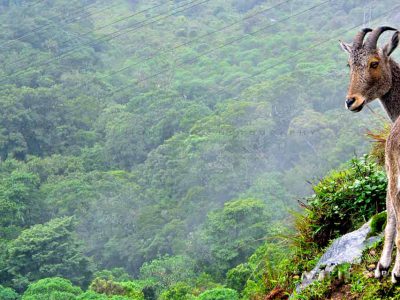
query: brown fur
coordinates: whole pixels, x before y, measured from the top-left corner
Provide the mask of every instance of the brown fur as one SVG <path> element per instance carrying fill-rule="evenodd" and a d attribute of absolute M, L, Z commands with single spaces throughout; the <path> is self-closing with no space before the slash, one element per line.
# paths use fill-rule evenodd
<path fill-rule="evenodd" d="M 355 43 L 352 45 L 341 43 L 342 48 L 349 53 L 349 63 L 351 71 L 351 75 L 346 104 L 349 110 L 356 112 L 362 110 L 363 106 L 376 99 L 379 98 L 389 117 L 394 123 L 386 142 L 385 151 L 385 163 L 388 179 L 387 203 L 388 219 L 385 231 L 385 242 L 381 258 L 374 273 L 377 278 L 387 275 L 391 261 L 391 257 L 395 236 L 397 249 L 396 262 L 392 274 L 392 280 L 395 284 L 400 281 L 400 179 L 400 120 L 398 117 L 400 114 L 400 66 L 389 56 L 397 48 L 399 41 L 399 33 L 397 30 L 391 40 L 383 49 L 377 49 L 376 44 L 377 40 L 382 32 L 388 30 L 393 30 L 393 28 L 387 27 L 382 27 L 374 30 L 370 35 L 365 44 L 362 44 L 362 40 L 367 33 L 371 31 L 370 29 L 363 29 L 355 39 Z"/>

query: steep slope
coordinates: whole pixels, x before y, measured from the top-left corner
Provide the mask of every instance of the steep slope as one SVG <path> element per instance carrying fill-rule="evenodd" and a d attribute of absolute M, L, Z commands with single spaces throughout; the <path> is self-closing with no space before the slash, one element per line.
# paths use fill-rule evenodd
<path fill-rule="evenodd" d="M 197 288 L 196 295 L 227 280 L 226 273 L 247 260 L 265 239 L 273 241 L 263 248 L 272 251 L 280 246 L 276 236 L 292 227 L 287 211 L 298 209 L 296 199 L 311 191 L 305 180 L 312 180 L 366 149 L 365 129 L 380 125 L 382 119 L 366 112 L 356 118 L 342 109 L 346 83 L 345 56 L 338 50 L 336 39 L 350 37 L 361 23 L 371 21 L 371 25 L 394 22 L 398 17 L 395 10 L 377 20 L 392 5 L 388 0 L 375 3 L 373 11 L 365 1 L 204 1 L 81 1 L 49 0 L 32 2 L 11 0 L 0 2 L 0 20 L 4 27 L 0 37 L 0 110 L 0 214 L 1 257 L 0 270 L 1 283 L 22 292 L 32 283 L 32 278 L 56 275 L 56 271 L 33 274 L 19 273 L 9 266 L 14 257 L 13 246 L 20 237 L 29 236 L 39 244 L 36 224 L 44 224 L 43 235 L 56 242 L 59 232 L 53 228 L 54 220 L 72 217 L 74 221 L 63 231 L 68 249 L 80 244 L 78 252 L 94 262 L 88 266 L 87 274 L 104 269 L 124 268 L 131 276 L 145 280 L 158 276 L 156 270 L 190 270 L 185 280 L 178 275 L 153 289 L 159 294 L 180 281 Z M 28 260 L 39 255 L 53 257 L 44 249 L 33 249 Z M 248 275 L 248 269 L 238 267 L 238 271 Z M 271 262 L 282 254 L 271 253 Z M 95 279 L 88 275 L 83 282 Z M 52 285 L 50 280 L 38 284 Z"/>

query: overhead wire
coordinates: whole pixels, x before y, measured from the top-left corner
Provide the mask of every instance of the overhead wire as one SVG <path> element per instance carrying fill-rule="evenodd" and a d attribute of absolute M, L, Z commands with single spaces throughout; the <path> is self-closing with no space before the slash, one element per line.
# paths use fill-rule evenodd
<path fill-rule="evenodd" d="M 243 77 L 242 80 L 249 79 L 253 78 L 269 70 L 285 63 L 288 61 L 305 53 L 309 50 L 317 47 L 330 41 L 336 37 L 331 37 L 333 38 L 326 39 L 313 45 L 301 50 L 295 54 L 290 56 L 283 60 L 275 64 L 270 65 L 260 71 L 259 71 L 254 74 L 247 76 Z M 153 78 L 170 70 L 171 69 L 167 69 L 140 80 L 135 81 L 134 85 L 147 80 L 150 78 Z M 118 89 L 107 95 L 107 97 L 110 97 L 133 86 L 130 84 Z M 394 9 L 391 9 L 379 15 L 378 17 L 374 18 L 374 21 L 379 19 L 390 13 Z M 348 29 L 339 34 L 344 34 L 362 25 L 364 23 L 361 23 Z M 226 87 L 218 90 L 213 93 L 216 96 L 227 90 L 230 87 Z M 321 4 L 323 4 L 330 1 L 326 1 Z M 400 7 L 399 5 L 394 8 Z M 236 99 L 240 96 L 233 98 Z M 292 16 L 299 15 L 297 14 Z"/>
<path fill-rule="evenodd" d="M 286 0 L 273 6 L 263 9 L 234 22 L 220 28 L 199 36 L 196 38 L 180 44 L 171 48 L 163 50 L 164 49 L 160 48 L 154 54 L 149 56 L 144 59 L 137 62 L 124 67 L 102 77 L 100 78 L 103 79 L 109 77 L 131 68 L 141 64 L 144 62 L 149 61 L 155 58 L 160 56 L 162 54 L 174 51 L 178 49 L 191 44 L 204 38 L 225 30 L 234 26 L 244 21 L 266 12 L 278 7 L 293 0 Z"/>
<path fill-rule="evenodd" d="M 125 21 L 129 19 L 144 13 L 160 7 L 166 5 L 165 1 L 153 6 L 134 13 L 112 22 L 94 29 L 77 35 L 72 38 L 66 40 L 60 43 L 60 47 L 72 41 L 77 39 L 88 35 L 91 33 L 98 31 L 116 24 L 120 22 Z M 82 17 L 80 16 L 76 16 L 72 18 L 65 24 L 69 24 L 79 19 L 80 21 L 90 17 L 92 17 L 103 12 L 114 8 L 120 5 L 120 2 L 103 8 L 97 11 L 93 12 L 89 12 L 86 16 Z M 12 66 L 26 59 L 27 55 L 13 62 L 6 66 Z"/>
<path fill-rule="evenodd" d="M 33 29 L 26 33 L 8 41 L 0 45 L 0 49 L 4 48 L 8 45 L 20 40 L 33 34 L 41 31 L 46 29 L 52 25 L 50 24 L 44 24 Z M 81 15 L 83 9 L 87 9 L 94 5 L 92 4 L 90 5 L 85 5 L 81 6 L 73 11 L 72 15 L 76 14 L 74 13 L 78 11 Z M 56 15 L 49 18 L 51 20 L 56 19 L 58 22 L 60 17 L 64 16 L 64 12 Z M 79 16 L 74 16 L 70 19 L 76 20 L 74 19 L 79 18 Z M 40 3 L 44 1 L 38 1 Z M 64 19 L 65 20 L 68 18 Z"/>
<path fill-rule="evenodd" d="M 244 79 L 250 79 L 255 77 L 269 70 L 285 63 L 301 55 L 306 53 L 310 50 L 320 46 L 336 38 L 338 38 L 344 34 L 345 34 L 363 25 L 363 23 L 360 23 L 347 29 L 332 37 L 319 42 L 312 45 L 308 47 L 306 47 L 295 54 L 288 57 L 283 60 L 282 60 L 275 64 L 270 65 L 263 69 L 251 75 L 246 76 L 241 78 Z M 379 15 L 378 17 L 374 18 L 374 22 L 375 21 L 389 14 L 393 11 L 394 8 L 399 8 L 400 6 L 400 5 L 399 5 Z M 228 87 L 224 87 L 226 88 L 223 88 L 218 91 L 216 91 L 217 95 L 227 90 Z M 231 99 L 233 100 L 238 98 L 241 96 L 237 96 L 237 97 Z"/>
<path fill-rule="evenodd" d="M 4 76 L 0 78 L 0 83 L 3 83 L 5 78 L 9 76 L 13 76 L 22 74 L 27 71 L 34 67 L 39 67 L 60 59 L 65 57 L 70 54 L 74 52 L 83 46 L 91 45 L 99 41 L 105 40 L 109 41 L 120 36 L 144 27 L 155 23 L 168 18 L 172 16 L 187 10 L 195 7 L 199 5 L 211 1 L 209 0 L 201 0 L 193 5 L 193 3 L 200 0 L 195 0 L 187 3 L 178 7 L 183 9 L 177 10 L 169 14 L 165 15 L 161 14 L 149 19 L 153 19 L 156 17 L 160 17 L 152 22 L 146 23 L 147 20 L 141 21 L 132 25 L 136 25 L 140 24 L 141 26 L 131 28 L 131 26 L 118 30 L 117 30 L 102 37 L 77 46 L 70 49 L 63 53 L 44 61 L 37 62 L 12 74 Z M 7 67 L 14 65 L 12 63 L 11 65 L 7 65 Z M 188 7 L 184 6 L 191 5 Z"/>
<path fill-rule="evenodd" d="M 272 24 L 268 24 L 268 25 L 256 30 L 256 31 L 246 34 L 221 45 L 217 47 L 215 47 L 210 50 L 197 55 L 188 61 L 193 62 L 198 59 L 223 48 L 230 45 L 249 37 L 266 29 L 277 25 L 290 19 L 298 16 L 317 8 L 331 1 L 330 0 L 326 0 L 321 3 L 308 8 L 297 13 L 276 21 Z M 116 90 L 112 94 L 117 93 L 130 87 L 133 85 L 137 85 L 143 82 L 158 76 L 167 72 L 173 68 L 168 68 L 161 71 L 134 82 L 122 88 Z M 188 63 L 185 61 L 178 64 L 179 65 L 174 65 L 174 68 L 180 67 Z"/>
<path fill-rule="evenodd" d="M 269 69 L 274 68 L 304 53 L 308 50 L 319 46 L 331 40 L 332 38 L 328 39 L 313 45 L 287 58 L 286 59 L 275 64 L 267 67 L 267 68 L 257 72 L 257 73 L 247 76 L 241 79 L 249 79 L 257 76 Z M 297 16 L 305 12 L 324 4 L 330 0 L 328 0 L 299 13 L 293 15 L 287 18 L 280 20 L 273 24 L 268 26 L 276 25 L 276 23 L 285 21 L 289 18 Z M 157 76 L 168 71 L 169 70 L 164 70 L 161 72 L 159 72 L 150 76 L 140 80 L 141 81 L 136 81 L 136 83 L 144 81 Z M 126 89 L 133 85 L 129 84 L 122 88 L 112 91 L 112 93 L 106 96 L 109 97 Z M 391 12 L 387 11 L 374 19 L 376 20 Z M 221 89 L 217 91 L 217 96 L 228 88 L 228 87 Z M 212 50 L 214 51 L 217 49 L 225 47 L 228 44 L 226 44 Z M 361 26 L 357 25 L 345 31 L 347 32 L 359 26 Z M 113 75 L 117 73 L 126 69 L 125 67 L 117 72 L 112 72 Z M 256 31 L 256 33 L 266 28 L 265 27 Z M 199 56 L 206 56 L 205 52 Z M 255 32 L 253 32 L 249 35 L 254 35 Z M 145 60 L 154 58 L 154 55 L 152 58 L 148 58 Z M 197 55 L 194 59 L 198 59 Z M 227 26 L 232 26 L 233 23 Z M 109 75 L 104 76 L 109 78 Z M 179 44 L 177 47 L 181 47 Z M 229 45 L 232 41 L 228 43 Z M 237 41 L 237 39 L 233 41 Z M 186 43 L 190 43 L 190 41 Z M 209 54 L 209 52 L 206 53 Z M 284 3 L 279 3 L 282 4 Z M 239 22 L 234 22 L 237 23 Z M 224 29 L 219 29 L 222 30 Z"/>

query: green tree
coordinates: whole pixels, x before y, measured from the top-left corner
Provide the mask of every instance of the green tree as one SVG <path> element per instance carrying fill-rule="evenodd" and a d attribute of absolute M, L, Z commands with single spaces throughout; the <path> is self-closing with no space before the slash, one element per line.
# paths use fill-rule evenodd
<path fill-rule="evenodd" d="M 146 156 L 146 148 L 147 148 L 144 124 L 141 116 L 129 113 L 120 113 L 116 119 L 109 120 L 105 129 L 106 136 L 105 149 L 107 156 L 115 167 L 129 170 L 132 166 L 145 160 Z"/>
<path fill-rule="evenodd" d="M 107 295 L 103 294 L 99 294 L 93 291 L 86 291 L 77 297 L 76 300 L 108 300 L 110 299 Z"/>
<path fill-rule="evenodd" d="M 192 294 L 192 290 L 193 290 L 188 284 L 181 282 L 179 282 L 172 286 L 167 290 L 162 293 L 160 297 L 161 300 L 194 300 L 196 297 Z"/>
<path fill-rule="evenodd" d="M 147 262 L 141 267 L 140 272 L 140 278 L 148 280 L 155 282 L 157 287 L 159 291 L 166 289 L 171 286 L 179 282 L 187 282 L 195 278 L 194 266 L 194 262 L 190 258 L 183 256 L 164 256 L 164 257 Z"/>
<path fill-rule="evenodd" d="M 208 257 L 204 255 L 202 259 L 209 260 L 205 264 L 213 266 L 212 271 L 220 276 L 223 276 L 219 272 L 226 271 L 247 258 L 261 243 L 268 231 L 268 224 L 270 217 L 266 210 L 266 206 L 261 200 L 251 199 L 242 199 L 226 202 L 223 208 L 210 213 L 201 232 L 201 238 L 199 242 L 204 244 L 202 246 Z"/>
<path fill-rule="evenodd" d="M 3 300 L 18 300 L 20 299 L 20 295 L 16 293 L 13 289 L 4 287 L 0 285 L 0 299 Z"/>
<path fill-rule="evenodd" d="M 209 290 L 208 290 L 203 293 L 199 295 L 198 299 L 201 300 L 239 300 L 239 294 L 234 290 L 227 288 L 217 288 Z"/>
<path fill-rule="evenodd" d="M 72 217 L 66 217 L 51 220 L 48 223 L 36 225 L 23 231 L 20 236 L 9 244 L 7 251 L 6 270 L 10 275 L 9 282 L 18 290 L 23 290 L 30 283 L 46 277 L 53 277 L 57 276 L 67 278 L 76 284 L 83 286 L 87 285 L 92 273 L 91 261 L 83 255 L 81 246 L 77 239 L 73 230 L 75 225 Z"/>
<path fill-rule="evenodd" d="M 149 283 L 144 281 L 128 281 L 118 282 L 111 279 L 106 280 L 101 278 L 95 278 L 91 284 L 89 288 L 97 293 L 102 294 L 109 296 L 122 296 L 126 297 L 130 299 L 140 300 L 144 300 L 144 294 L 142 290 Z"/>
<path fill-rule="evenodd" d="M 234 268 L 229 270 L 226 275 L 226 279 L 227 287 L 231 288 L 241 293 L 252 273 L 252 271 L 248 265 L 246 264 L 240 264 Z"/>
<path fill-rule="evenodd" d="M 35 222 L 39 221 L 43 214 L 41 211 L 43 208 L 41 200 L 39 196 L 39 180 L 38 175 L 18 170 L 14 170 L 9 173 L 1 174 L 0 179 L 0 238 L 5 238 L 10 239 L 16 237 L 22 229 L 34 224 Z"/>
<path fill-rule="evenodd" d="M 28 288 L 23 295 L 22 300 L 75 300 L 77 296 L 81 294 L 82 290 L 78 287 L 72 285 L 70 281 L 63 278 L 54 277 L 52 278 L 45 278 L 38 281 L 30 284 Z"/>
<path fill-rule="evenodd" d="M 132 297 L 116 295 L 112 296 L 108 296 L 104 294 L 99 294 L 92 291 L 88 291 L 84 293 L 75 298 L 77 300 L 143 300 L 139 298 L 132 298 Z"/>

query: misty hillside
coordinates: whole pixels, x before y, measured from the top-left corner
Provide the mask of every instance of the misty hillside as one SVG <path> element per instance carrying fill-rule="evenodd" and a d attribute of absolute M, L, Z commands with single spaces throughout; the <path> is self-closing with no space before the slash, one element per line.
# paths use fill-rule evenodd
<path fill-rule="evenodd" d="M 364 136 L 367 131 L 382 127 L 384 115 L 378 105 L 355 116 L 343 109 L 348 79 L 345 54 L 339 49 L 338 39 L 350 41 L 360 27 L 387 24 L 394 26 L 400 22 L 400 9 L 391 9 L 393 1 L 224 0 L 175 0 L 171 1 L 115 0 L 111 1 L 73 0 L 1 0 L 0 5 L 0 112 L 0 299 L 85 299 L 261 299 L 274 285 L 260 287 L 256 280 L 243 291 L 245 283 L 255 271 L 237 266 L 256 264 L 261 260 L 282 262 L 288 254 L 277 237 L 294 232 L 293 214 L 303 211 L 297 201 L 313 193 L 313 187 L 328 171 L 369 151 L 371 142 Z M 348 231 L 362 220 L 356 218 L 348 227 Z M 41 294 L 43 290 L 55 290 L 52 296 Z"/>

